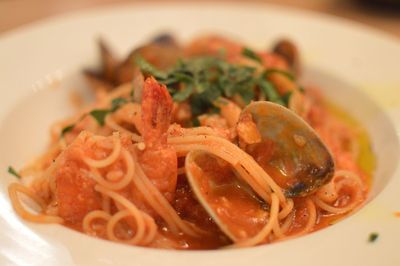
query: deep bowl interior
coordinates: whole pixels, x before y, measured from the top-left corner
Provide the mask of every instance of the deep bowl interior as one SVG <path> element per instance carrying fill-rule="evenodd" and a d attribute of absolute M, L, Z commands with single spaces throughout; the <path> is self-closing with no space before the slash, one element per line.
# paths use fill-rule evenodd
<path fill-rule="evenodd" d="M 306 69 L 303 79 L 306 84 L 311 84 L 318 87 L 322 91 L 326 98 L 354 117 L 367 131 L 369 136 L 373 152 L 376 157 L 376 168 L 373 174 L 372 186 L 370 191 L 369 200 L 371 200 L 379 194 L 383 190 L 390 180 L 394 173 L 398 165 L 399 159 L 399 143 L 395 128 L 391 121 L 385 113 L 372 99 L 359 89 L 346 83 L 335 77 L 319 70 L 313 69 Z"/>
<path fill-rule="evenodd" d="M 50 139 L 50 127 L 54 122 L 73 114 L 75 110 L 70 100 L 71 93 L 77 93 L 90 101 L 90 92 L 80 73 L 73 73 L 65 78 L 58 84 L 50 86 L 46 84 L 33 92 L 14 107 L 0 126 L 0 150 L 9 152 L 0 154 L 0 161 L 2 169 L 6 169 L 10 165 L 20 168 L 44 151 Z M 312 84 L 318 86 L 322 91 L 325 97 L 339 106 L 354 117 L 367 129 L 377 161 L 376 169 L 373 175 L 373 181 L 369 199 L 370 201 L 383 190 L 393 175 L 399 160 L 399 145 L 395 129 L 383 110 L 378 107 L 369 97 L 359 90 L 332 76 L 320 71 L 311 68 L 304 71 L 303 78 L 305 84 Z M 10 183 L 14 177 L 7 175 L 6 180 Z"/>

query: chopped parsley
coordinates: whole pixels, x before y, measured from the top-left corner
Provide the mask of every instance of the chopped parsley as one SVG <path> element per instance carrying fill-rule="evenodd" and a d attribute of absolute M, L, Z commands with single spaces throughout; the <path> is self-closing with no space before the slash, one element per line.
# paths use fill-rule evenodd
<path fill-rule="evenodd" d="M 9 166 L 8 169 L 8 173 L 12 174 L 13 175 L 19 179 L 21 179 L 21 177 L 17 172 L 12 166 Z"/>
<path fill-rule="evenodd" d="M 128 101 L 128 100 L 124 98 L 114 98 L 111 103 L 111 108 L 110 112 L 115 112 L 117 110 L 123 105 L 129 102 Z"/>
<path fill-rule="evenodd" d="M 123 98 L 114 98 L 111 102 L 111 108 L 109 109 L 95 109 L 88 113 L 97 121 L 97 122 L 100 126 L 104 126 L 105 122 L 105 119 L 108 114 L 117 111 L 120 107 L 129 102 L 127 99 Z M 72 124 L 63 128 L 61 132 L 60 137 L 62 137 L 67 133 L 73 130 L 76 124 Z M 87 113 L 80 118 L 80 120 L 87 115 Z"/>
<path fill-rule="evenodd" d="M 60 135 L 61 135 L 62 138 L 66 133 L 67 133 L 71 131 L 72 131 L 75 126 L 75 124 L 70 124 L 72 125 L 69 125 L 63 128 Z"/>
<path fill-rule="evenodd" d="M 145 74 L 152 75 L 160 82 L 166 85 L 170 93 L 175 101 L 180 102 L 190 99 L 193 114 L 196 116 L 206 112 L 213 106 L 213 102 L 221 96 L 230 97 L 236 94 L 240 95 L 247 104 L 254 98 L 254 87 L 256 79 L 254 78 L 255 68 L 241 65 L 230 64 L 219 58 L 205 56 L 195 58 L 183 59 L 177 62 L 175 66 L 165 73 L 156 69 L 142 58 L 135 61 Z"/>
<path fill-rule="evenodd" d="M 282 70 L 273 68 L 271 69 L 269 69 L 264 72 L 265 77 L 269 77 L 267 76 L 274 73 L 277 73 L 287 77 L 289 80 L 294 81 L 295 79 L 295 78 L 292 73 Z"/>
<path fill-rule="evenodd" d="M 193 92 L 194 86 L 193 88 L 193 84 L 189 84 L 191 83 L 187 84 L 186 83 L 186 88 L 183 89 L 177 92 L 173 95 L 173 100 L 179 102 L 181 102 L 187 100 Z"/>
<path fill-rule="evenodd" d="M 197 127 L 200 126 L 200 122 L 198 118 L 196 116 L 192 121 L 192 123 L 193 127 Z"/>
<path fill-rule="evenodd" d="M 374 232 L 372 234 L 371 232 L 368 238 L 368 242 L 372 243 L 376 241 L 378 239 L 379 235 L 378 233 Z"/>
<path fill-rule="evenodd" d="M 280 97 L 273 84 L 270 82 L 264 79 L 260 79 L 258 83 L 260 87 L 261 90 L 268 99 L 269 101 L 283 105 L 285 105 L 284 102 L 284 100 Z"/>
<path fill-rule="evenodd" d="M 104 126 L 105 122 L 105 117 L 109 114 L 111 110 L 107 109 L 96 109 L 94 110 L 93 110 L 89 113 L 97 122 L 100 126 Z"/>
<path fill-rule="evenodd" d="M 176 102 L 189 101 L 192 108 L 192 113 L 194 117 L 208 112 L 214 107 L 214 103 L 218 98 L 223 97 L 230 98 L 234 96 L 240 96 L 244 103 L 247 104 L 259 94 L 264 94 L 268 100 L 282 105 L 286 106 L 290 95 L 280 96 L 277 91 L 273 83 L 267 80 L 266 77 L 269 73 L 280 71 L 278 70 L 271 70 L 272 72 L 265 71 L 260 75 L 255 67 L 237 64 L 228 63 L 222 58 L 207 56 L 180 59 L 171 69 L 164 71 L 159 70 L 152 65 L 143 58 L 139 56 L 135 61 L 145 75 L 152 75 L 161 83 L 167 86 L 168 90 Z M 246 47 L 243 51 L 244 55 L 258 61 L 256 54 Z"/>
<path fill-rule="evenodd" d="M 289 101 L 293 93 L 293 92 L 290 91 L 285 94 L 281 96 L 281 98 L 284 103 L 284 105 L 288 107 L 289 105 Z"/>
<path fill-rule="evenodd" d="M 87 114 L 83 114 L 79 119 L 78 121 L 73 124 L 68 125 L 64 127 L 61 131 L 60 136 L 60 138 L 63 138 L 65 134 L 71 131 L 75 128 L 77 122 L 81 121 Z"/>
<path fill-rule="evenodd" d="M 137 56 L 135 59 L 135 63 L 139 66 L 140 66 L 141 70 L 146 73 L 152 73 L 153 76 L 158 79 L 159 78 L 166 78 L 166 73 L 156 68 L 148 62 L 142 57 L 141 56 Z"/>
<path fill-rule="evenodd" d="M 130 96 L 129 94 L 131 101 L 134 101 L 135 89 L 132 83 L 132 89 L 131 87 Z"/>
<path fill-rule="evenodd" d="M 241 54 L 242 52 L 242 55 L 248 58 L 258 62 L 258 63 L 262 63 L 262 60 L 254 51 L 247 47 L 245 47 L 244 49 L 243 47 Z"/>
<path fill-rule="evenodd" d="M 109 109 L 97 109 L 93 110 L 89 113 L 97 122 L 100 126 L 104 126 L 105 122 L 105 119 L 107 115 L 116 111 L 123 105 L 129 102 L 128 101 L 128 100 L 124 98 L 114 98 L 111 102 L 111 108 Z"/>

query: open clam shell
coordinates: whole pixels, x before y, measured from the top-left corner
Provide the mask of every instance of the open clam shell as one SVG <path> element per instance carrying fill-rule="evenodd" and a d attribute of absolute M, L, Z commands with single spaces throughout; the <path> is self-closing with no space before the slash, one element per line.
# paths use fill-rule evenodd
<path fill-rule="evenodd" d="M 331 179 L 334 173 L 334 161 L 330 152 L 316 133 L 303 119 L 288 109 L 280 105 L 265 101 L 260 101 L 249 104 L 242 112 L 242 115 L 250 113 L 253 120 L 261 136 L 262 142 L 250 145 L 245 149 L 283 189 L 287 197 L 305 196 L 313 192 Z"/>
<path fill-rule="evenodd" d="M 268 210 L 269 206 L 264 203 L 247 184 L 237 177 L 229 164 L 222 160 L 206 152 L 200 151 L 192 151 L 186 157 L 185 166 L 189 183 L 198 200 L 223 232 L 234 242 L 238 242 L 256 235 L 265 225 L 268 219 Z"/>

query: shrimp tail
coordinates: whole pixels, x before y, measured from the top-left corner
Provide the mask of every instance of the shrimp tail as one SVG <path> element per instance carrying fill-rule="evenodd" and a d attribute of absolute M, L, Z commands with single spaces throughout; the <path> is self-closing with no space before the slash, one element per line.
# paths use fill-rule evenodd
<path fill-rule="evenodd" d="M 149 77 L 145 80 L 142 97 L 142 119 L 144 128 L 143 133 L 144 142 L 149 146 L 161 144 L 162 145 L 167 143 L 167 131 L 170 124 L 172 108 L 173 108 L 173 101 L 165 85 L 159 84 L 153 77 Z"/>

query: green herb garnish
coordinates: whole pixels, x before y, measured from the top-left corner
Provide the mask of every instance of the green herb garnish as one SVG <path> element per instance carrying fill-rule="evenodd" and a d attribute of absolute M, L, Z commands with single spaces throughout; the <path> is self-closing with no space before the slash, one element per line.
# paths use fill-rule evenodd
<path fill-rule="evenodd" d="M 124 98 L 116 98 L 112 100 L 111 105 L 111 110 L 109 111 L 114 112 L 117 110 L 123 105 L 129 102 L 128 101 L 128 100 Z"/>
<path fill-rule="evenodd" d="M 139 55 L 135 57 L 135 62 L 145 74 L 149 74 L 153 75 L 156 79 L 164 79 L 168 76 L 167 75 L 164 71 L 159 70 L 156 68 L 151 64 L 145 60 L 142 56 Z"/>
<path fill-rule="evenodd" d="M 258 87 L 260 92 L 264 94 L 268 100 L 282 105 L 287 106 L 289 95 L 282 97 L 279 95 L 273 83 L 266 79 L 267 75 L 274 72 L 279 72 L 279 70 L 264 71 L 261 75 L 257 73 L 256 68 L 244 65 L 227 63 L 223 58 L 205 56 L 189 58 L 179 60 L 174 67 L 167 71 L 161 71 L 141 57 L 135 61 L 145 74 L 154 76 L 159 82 L 167 86 L 168 90 L 176 102 L 188 101 L 192 108 L 192 113 L 194 117 L 209 112 L 214 106 L 214 101 L 221 97 L 225 97 L 230 98 L 234 96 L 240 96 L 244 103 L 247 104 L 255 97 Z M 242 52 L 248 57 L 258 61 L 257 55 L 246 47 Z"/>
<path fill-rule="evenodd" d="M 105 118 L 110 112 L 110 110 L 106 109 L 96 109 L 94 110 L 93 110 L 89 113 L 97 122 L 100 126 L 104 126 L 105 122 Z"/>
<path fill-rule="evenodd" d="M 376 241 L 378 239 L 379 235 L 378 233 L 374 232 L 372 234 L 371 232 L 368 238 L 368 242 L 372 243 Z"/>
<path fill-rule="evenodd" d="M 259 86 L 261 90 L 268 99 L 270 101 L 278 104 L 285 105 L 284 101 L 282 99 L 277 92 L 273 84 L 270 82 L 266 80 L 261 78 L 258 83 Z"/>
<path fill-rule="evenodd" d="M 17 172 L 12 166 L 9 166 L 8 169 L 8 173 L 12 174 L 13 175 L 19 179 L 21 179 L 21 177 Z"/>
<path fill-rule="evenodd" d="M 242 55 L 251 59 L 258 62 L 258 63 L 262 63 L 262 59 L 252 50 L 249 48 L 245 47 L 244 49 L 243 47 L 241 54 L 242 52 Z"/>
<path fill-rule="evenodd" d="M 227 54 L 226 48 L 222 47 L 218 49 L 218 53 L 217 53 L 219 57 L 223 58 L 226 57 L 226 52 Z"/>
<path fill-rule="evenodd" d="M 67 133 L 71 131 L 72 131 L 75 126 L 75 124 L 70 124 L 72 125 L 69 125 L 63 128 L 60 135 L 62 137 Z"/>
<path fill-rule="evenodd" d="M 185 88 L 177 92 L 173 95 L 173 100 L 179 102 L 185 101 L 185 100 L 189 98 L 193 91 L 193 84 L 189 84 L 191 83 L 187 84 Z"/>
<path fill-rule="evenodd" d="M 293 93 L 293 92 L 290 91 L 288 92 L 282 96 L 281 97 L 282 101 L 283 101 L 285 106 L 287 107 L 289 106 L 289 102 L 291 97 Z"/>
<path fill-rule="evenodd" d="M 192 125 L 193 127 L 197 127 L 200 126 L 200 122 L 198 118 L 196 116 L 192 121 Z"/>
<path fill-rule="evenodd" d="M 265 77 L 269 77 L 267 76 L 274 73 L 277 73 L 287 77 L 289 79 L 293 81 L 295 80 L 295 77 L 289 72 L 283 70 L 277 69 L 271 68 L 273 69 L 269 69 L 264 72 Z"/>
<path fill-rule="evenodd" d="M 139 65 L 146 74 L 152 75 L 161 83 L 166 85 L 174 100 L 178 102 L 189 100 L 192 107 L 192 112 L 195 116 L 206 112 L 213 106 L 212 102 L 221 97 L 231 97 L 236 94 L 242 97 L 247 104 L 254 98 L 255 75 L 255 68 L 241 65 L 230 64 L 219 58 L 205 56 L 201 57 L 179 60 L 176 65 L 164 74 L 160 75 L 160 71 L 146 61 L 142 58 L 138 61 Z"/>
<path fill-rule="evenodd" d="M 135 89 L 133 85 L 132 86 L 129 96 L 132 102 L 133 100 L 134 102 Z"/>
<path fill-rule="evenodd" d="M 124 98 L 114 98 L 111 102 L 111 108 L 109 109 L 97 109 L 93 110 L 89 113 L 97 122 L 100 126 L 104 126 L 106 116 L 110 113 L 112 113 L 116 111 L 123 105 L 129 102 L 128 101 L 128 100 Z"/>

